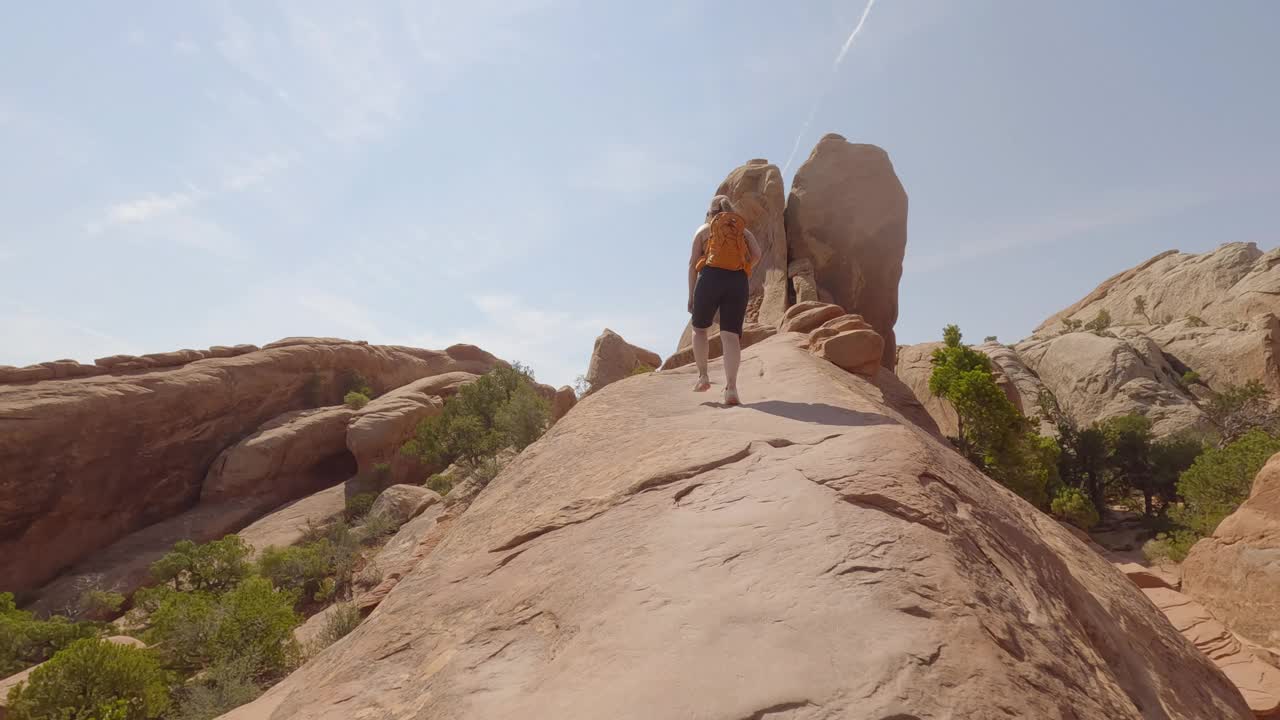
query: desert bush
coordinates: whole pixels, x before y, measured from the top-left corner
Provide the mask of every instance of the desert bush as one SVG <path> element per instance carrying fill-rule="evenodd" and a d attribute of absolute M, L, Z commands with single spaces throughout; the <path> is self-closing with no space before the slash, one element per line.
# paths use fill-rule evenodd
<path fill-rule="evenodd" d="M 355 393 L 370 398 L 375 397 L 375 393 L 366 379 L 359 371 L 349 370 L 344 374 L 343 385 L 344 393 L 347 394 Z"/>
<path fill-rule="evenodd" d="M 1097 333 L 1104 331 L 1111 326 L 1112 320 L 1108 311 L 1104 309 L 1100 309 L 1094 318 L 1084 325 L 1084 329 Z"/>
<path fill-rule="evenodd" d="M 1070 333 L 1080 331 L 1083 324 L 1080 319 L 1064 318 L 1062 321 L 1065 333 Z"/>
<path fill-rule="evenodd" d="M 424 484 L 427 488 L 437 493 L 443 497 L 451 491 L 455 483 L 455 475 L 452 473 L 435 473 L 427 478 Z"/>
<path fill-rule="evenodd" d="M 126 599 L 121 593 L 102 590 L 90 590 L 81 594 L 78 603 L 79 610 L 85 616 L 96 618 L 108 618 L 113 617 L 119 613 Z"/>
<path fill-rule="evenodd" d="M 522 450 L 535 441 L 545 432 L 550 419 L 550 404 L 535 391 L 530 383 L 522 383 L 511 394 L 508 400 L 498 411 L 495 418 L 495 424 L 498 431 L 507 442 L 518 450 Z"/>
<path fill-rule="evenodd" d="M 1079 487 L 1064 487 L 1059 490 L 1051 504 L 1051 510 L 1053 514 L 1084 530 L 1089 530 L 1099 522 L 1100 518 L 1097 510 L 1092 502 Z"/>
<path fill-rule="evenodd" d="M 1218 446 L 1223 447 L 1253 430 L 1261 430 L 1274 435 L 1280 428 L 1280 416 L 1272 402 L 1270 391 L 1258 380 L 1252 380 L 1243 385 L 1229 385 L 1220 392 L 1214 392 L 1202 409 L 1206 417 L 1213 425 L 1218 435 Z"/>
<path fill-rule="evenodd" d="M 370 513 L 366 518 L 360 529 L 360 540 L 365 544 L 376 544 L 397 531 L 399 527 L 393 519 L 386 514 L 378 513 Z"/>
<path fill-rule="evenodd" d="M 404 451 L 417 457 L 428 466 L 445 467 L 457 461 L 472 463 L 493 455 L 503 448 L 512 445 L 521 448 L 536 440 L 545 430 L 550 406 L 534 391 L 532 375 L 520 364 L 497 368 L 464 387 L 446 402 L 441 413 L 425 420 L 418 427 L 414 437 L 404 446 Z"/>
<path fill-rule="evenodd" d="M 0 593 L 0 677 L 7 677 L 36 664 L 46 661 L 58 651 L 78 640 L 93 637 L 101 631 L 97 623 L 75 622 L 61 616 L 54 616 L 47 620 L 36 620 L 32 613 L 17 609 L 12 593 Z"/>
<path fill-rule="evenodd" d="M 1207 323 L 1197 315 L 1188 315 L 1186 319 L 1187 323 L 1190 327 L 1206 327 Z"/>
<path fill-rule="evenodd" d="M 173 550 L 151 565 L 151 574 L 159 583 L 172 583 L 175 590 L 183 591 L 187 590 L 217 593 L 230 589 L 250 574 L 252 567 L 250 559 L 252 550 L 238 535 L 228 535 L 221 539 L 200 546 L 189 540 L 182 540 L 175 544 Z"/>
<path fill-rule="evenodd" d="M 351 391 L 345 394 L 343 402 L 348 407 L 352 409 L 358 410 L 366 406 L 370 402 L 370 398 L 363 393 L 356 391 Z"/>
<path fill-rule="evenodd" d="M 345 505 L 345 516 L 348 521 L 355 521 L 367 515 L 377 497 L 377 493 L 361 493 L 346 498 Z"/>
<path fill-rule="evenodd" d="M 655 368 L 645 364 L 640 364 L 633 369 L 629 374 L 629 376 L 635 376 L 647 374 L 655 372 Z"/>
<path fill-rule="evenodd" d="M 296 595 L 276 589 L 268 578 L 250 577 L 235 588 L 218 597 L 202 592 L 169 592 L 152 617 L 152 626 L 148 632 L 148 640 L 159 649 L 170 667 L 192 671 L 245 658 L 254 658 L 253 675 L 278 673 L 287 670 L 296 652 L 291 632 L 301 621 L 293 608 Z"/>
<path fill-rule="evenodd" d="M 171 678 L 147 650 L 96 639 L 81 639 L 68 646 L 32 672 L 28 681 L 13 688 L 8 695 L 8 719 L 13 720 L 140 720 L 160 717 L 170 707 L 169 686 Z"/>
<path fill-rule="evenodd" d="M 994 335 L 990 336 L 986 336 L 983 340 L 984 344 L 994 343 L 998 343 L 998 337 Z"/>
<path fill-rule="evenodd" d="M 328 614 L 318 639 L 322 647 L 328 647 L 353 631 L 362 622 L 362 615 L 358 607 L 353 603 L 341 603 L 333 607 Z"/>
<path fill-rule="evenodd" d="M 174 720 L 212 720 L 254 700 L 262 694 L 263 688 L 254 677 L 255 663 L 253 658 L 238 658 L 217 665 L 202 673 L 200 677 L 182 688 L 177 694 L 175 711 L 169 716 Z"/>
<path fill-rule="evenodd" d="M 1188 370 L 1181 375 L 1181 382 L 1183 385 L 1188 387 L 1200 383 L 1201 379 L 1199 373 L 1193 370 Z"/>
<path fill-rule="evenodd" d="M 1259 430 L 1253 430 L 1223 448 L 1212 448 L 1201 454 L 1177 480 L 1177 489 L 1184 502 L 1182 507 L 1171 511 L 1171 516 L 1178 524 L 1200 536 L 1210 535 L 1224 518 L 1230 514 L 1248 497 L 1255 476 L 1270 457 L 1280 451 L 1280 439 Z"/>
<path fill-rule="evenodd" d="M 1147 560 L 1156 564 L 1179 563 L 1185 560 L 1191 548 L 1200 538 L 1195 532 L 1183 529 L 1165 533 L 1160 533 L 1153 539 L 1146 542 L 1143 546 L 1142 551 Z"/>
<path fill-rule="evenodd" d="M 325 580 L 331 577 L 334 571 L 330 541 L 326 538 L 313 543 L 283 548 L 269 547 L 262 552 L 258 562 L 259 572 L 278 589 L 295 592 L 300 598 L 310 598 L 316 595 Z"/>

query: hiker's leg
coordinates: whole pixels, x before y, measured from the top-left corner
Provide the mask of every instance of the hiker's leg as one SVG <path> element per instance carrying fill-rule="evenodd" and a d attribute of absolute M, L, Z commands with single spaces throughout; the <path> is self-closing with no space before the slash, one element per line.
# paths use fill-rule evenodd
<path fill-rule="evenodd" d="M 695 360 L 699 375 L 699 387 L 703 380 L 709 379 L 708 370 L 708 356 L 709 352 L 708 333 L 707 328 L 694 328 L 692 340 Z"/>
<path fill-rule="evenodd" d="M 726 402 L 736 403 L 737 380 L 741 354 L 740 336 L 742 332 L 747 308 L 749 291 L 749 281 L 745 272 L 735 272 L 730 275 L 720 308 L 720 333 L 726 377 Z"/>
<path fill-rule="evenodd" d="M 726 390 L 737 390 L 737 380 L 741 354 L 740 338 L 739 334 L 722 330 L 720 334 L 723 350 L 723 357 L 726 379 Z"/>
<path fill-rule="evenodd" d="M 708 329 L 712 324 L 720 302 L 721 291 L 718 274 L 711 267 L 701 272 L 695 286 L 691 323 L 693 336 L 692 341 L 695 360 L 699 374 L 694 390 L 700 392 L 708 390 L 710 386 L 708 371 L 709 350 Z"/>

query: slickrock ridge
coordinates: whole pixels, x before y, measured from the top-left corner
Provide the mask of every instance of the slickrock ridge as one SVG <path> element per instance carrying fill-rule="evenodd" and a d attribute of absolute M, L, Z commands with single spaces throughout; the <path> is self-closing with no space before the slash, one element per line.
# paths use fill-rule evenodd
<path fill-rule="evenodd" d="M 1161 616 L 1138 588 L 1063 528 L 990 480 L 896 410 L 919 410 L 894 377 L 882 371 L 883 387 L 811 355 L 804 335 L 787 333 L 762 342 L 743 353 L 743 407 L 727 408 L 691 391 L 692 368 L 647 375 L 595 392 L 505 469 L 419 558 L 365 622 L 258 700 L 225 716 L 238 719 L 433 718 L 826 718 L 1022 718 L 1244 720 L 1252 713 L 1229 681 Z"/>

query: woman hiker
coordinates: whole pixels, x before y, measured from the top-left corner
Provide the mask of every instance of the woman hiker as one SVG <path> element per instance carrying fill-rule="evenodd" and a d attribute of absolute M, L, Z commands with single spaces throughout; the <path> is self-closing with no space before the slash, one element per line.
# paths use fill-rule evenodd
<path fill-rule="evenodd" d="M 689 295 L 688 308 L 692 316 L 693 348 L 699 375 L 694 390 L 699 393 L 709 390 L 711 385 L 708 373 L 709 344 L 707 331 L 718 311 L 726 379 L 724 393 L 725 405 L 739 405 L 737 378 L 741 352 L 740 339 L 748 301 L 750 272 L 762 256 L 758 243 L 746 226 L 746 219 L 736 212 L 729 197 L 719 194 L 712 199 L 704 224 L 695 232 L 688 274 Z"/>

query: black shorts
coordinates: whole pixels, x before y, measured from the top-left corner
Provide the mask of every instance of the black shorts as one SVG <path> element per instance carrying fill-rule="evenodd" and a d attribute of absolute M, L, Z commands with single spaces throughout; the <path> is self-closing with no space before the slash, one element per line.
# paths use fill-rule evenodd
<path fill-rule="evenodd" d="M 721 331 L 741 334 L 747 308 L 749 291 L 749 280 L 746 272 L 729 270 L 713 267 L 705 267 L 700 272 L 695 286 L 692 319 L 692 327 L 706 330 L 712 323 L 718 310 Z"/>

